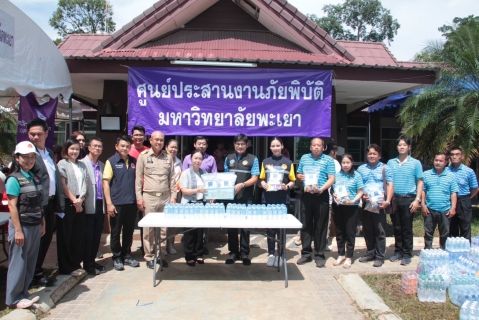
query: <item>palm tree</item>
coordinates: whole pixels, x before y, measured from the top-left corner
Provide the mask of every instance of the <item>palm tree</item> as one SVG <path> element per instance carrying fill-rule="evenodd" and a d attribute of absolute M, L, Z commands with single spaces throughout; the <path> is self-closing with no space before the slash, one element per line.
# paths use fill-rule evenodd
<path fill-rule="evenodd" d="M 442 46 L 436 42 L 430 43 L 416 58 L 422 59 L 430 57 L 436 60 L 435 67 L 440 62 L 443 66 L 443 78 L 431 86 L 424 89 L 419 93 L 410 97 L 405 103 L 399 112 L 399 118 L 403 126 L 403 133 L 417 141 L 413 152 L 416 157 L 431 160 L 438 151 L 446 151 L 453 146 L 462 147 L 467 163 L 478 156 L 479 136 L 479 17 L 470 17 L 463 19 L 454 19 L 455 24 L 451 26 L 444 26 L 438 30 L 443 31 L 447 41 Z"/>

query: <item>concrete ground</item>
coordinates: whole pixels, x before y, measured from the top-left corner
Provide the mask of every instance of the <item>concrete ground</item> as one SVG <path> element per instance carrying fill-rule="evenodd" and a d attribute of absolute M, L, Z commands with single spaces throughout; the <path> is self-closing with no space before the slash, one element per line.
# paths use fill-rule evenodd
<path fill-rule="evenodd" d="M 332 252 L 327 252 L 326 268 L 316 268 L 313 262 L 299 267 L 296 262 L 300 255 L 300 248 L 294 244 L 295 234 L 291 232 L 288 236 L 287 255 L 288 259 L 289 287 L 285 289 L 283 268 L 279 274 L 276 269 L 266 267 L 266 240 L 264 236 L 251 235 L 251 251 L 252 265 L 247 267 L 238 262 L 233 265 L 224 265 L 228 252 L 225 242 L 213 242 L 209 244 L 210 255 L 205 256 L 205 265 L 187 266 L 183 258 L 181 242 L 174 245 L 179 254 L 166 256 L 170 266 L 162 272 L 158 271 L 161 281 L 158 286 L 153 287 L 153 270 L 146 268 L 140 249 L 139 233 L 135 235 L 132 255 L 140 261 L 140 268 L 127 268 L 121 272 L 113 270 L 109 252 L 108 239 L 105 235 L 101 248 L 104 258 L 98 262 L 107 266 L 107 273 L 94 277 L 88 276 L 61 299 L 45 319 L 94 319 L 142 317 L 176 319 L 192 318 L 269 319 L 281 317 L 304 319 L 367 319 L 336 279 L 337 275 L 352 273 L 371 273 L 402 272 L 415 269 L 419 259 L 416 255 L 412 263 L 406 267 L 388 261 L 380 268 L 374 268 L 371 263 L 362 264 L 357 261 L 365 252 L 364 238 L 357 238 L 354 262 L 349 270 L 332 265 L 337 255 L 335 244 Z M 394 238 L 388 238 L 387 258 L 393 254 Z M 415 254 L 423 247 L 423 238 L 415 238 Z M 220 233 L 211 239 L 219 241 L 224 240 Z"/>

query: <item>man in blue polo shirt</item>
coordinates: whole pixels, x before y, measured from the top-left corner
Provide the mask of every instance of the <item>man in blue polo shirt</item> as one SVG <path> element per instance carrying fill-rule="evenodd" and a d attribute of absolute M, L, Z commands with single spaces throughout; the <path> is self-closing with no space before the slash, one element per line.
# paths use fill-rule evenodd
<path fill-rule="evenodd" d="M 424 186 L 422 196 L 425 200 L 422 205 L 422 212 L 424 217 L 425 239 L 425 249 L 432 249 L 432 245 L 436 224 L 439 228 L 440 240 L 441 249 L 445 249 L 446 240 L 449 234 L 449 219 L 455 215 L 456 209 L 458 187 L 455 176 L 449 170 L 445 170 L 448 160 L 447 154 L 440 152 L 435 155 L 434 162 L 434 168 L 424 172 Z"/>
<path fill-rule="evenodd" d="M 315 250 L 314 254 L 317 267 L 321 268 L 325 266 L 325 255 L 327 240 L 327 232 L 329 216 L 329 195 L 327 191 L 334 182 L 335 172 L 335 164 L 333 158 L 323 154 L 325 145 L 323 139 L 319 138 L 312 138 L 310 146 L 311 153 L 302 156 L 297 171 L 297 178 L 301 181 L 303 181 L 304 191 L 301 199 L 302 203 L 301 218 L 303 225 L 301 232 L 302 245 L 301 258 L 297 260 L 297 264 L 301 265 L 312 261 L 312 241 L 314 236 Z"/>
<path fill-rule="evenodd" d="M 422 166 L 420 162 L 409 155 L 411 142 L 409 138 L 402 136 L 397 139 L 397 149 L 399 154 L 397 158 L 389 160 L 387 164 L 393 171 L 394 199 L 395 204 L 391 218 L 394 227 L 395 247 L 395 252 L 390 261 L 395 262 L 401 260 L 401 265 L 408 265 L 411 261 L 413 246 L 413 234 L 412 230 L 413 224 L 414 214 L 420 206 L 423 183 L 423 175 Z"/>
<path fill-rule="evenodd" d="M 471 230 L 472 212 L 471 199 L 475 197 L 478 191 L 478 184 L 476 176 L 472 169 L 462 164 L 463 158 L 464 160 L 462 149 L 458 147 L 453 147 L 449 153 L 451 161 L 451 165 L 446 168 L 455 175 L 459 190 L 457 197 L 456 215 L 450 218 L 450 228 L 449 236 L 453 237 L 457 237 L 459 236 L 471 240 Z"/>
<path fill-rule="evenodd" d="M 359 167 L 357 171 L 362 177 L 365 188 L 364 187 L 363 201 L 366 205 L 363 211 L 362 221 L 367 250 L 367 254 L 359 259 L 359 262 L 365 263 L 374 260 L 373 267 L 380 267 L 383 265 L 386 248 L 386 214 L 385 209 L 390 205 L 394 191 L 393 178 L 393 174 L 390 168 L 386 165 L 379 161 L 381 157 L 381 147 L 376 144 L 372 144 L 367 147 L 367 163 Z M 371 202 L 367 194 L 379 194 L 384 195 L 385 200 L 378 201 L 377 205 Z"/>

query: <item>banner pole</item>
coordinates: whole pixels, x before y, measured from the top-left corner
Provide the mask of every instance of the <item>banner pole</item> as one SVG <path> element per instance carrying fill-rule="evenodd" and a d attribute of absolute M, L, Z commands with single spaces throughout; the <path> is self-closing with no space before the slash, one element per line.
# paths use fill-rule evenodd
<path fill-rule="evenodd" d="M 73 131 L 72 130 L 72 96 L 70 96 L 69 101 L 69 134 L 71 138 L 71 136 Z"/>

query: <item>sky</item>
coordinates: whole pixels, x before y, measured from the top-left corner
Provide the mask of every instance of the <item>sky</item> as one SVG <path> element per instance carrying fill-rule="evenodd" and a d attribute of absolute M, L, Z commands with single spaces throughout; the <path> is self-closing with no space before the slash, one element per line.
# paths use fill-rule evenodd
<path fill-rule="evenodd" d="M 413 59 L 414 55 L 422 50 L 428 41 L 441 39 L 441 35 L 437 28 L 445 24 L 451 24 L 454 17 L 465 17 L 472 14 L 479 15 L 479 0 L 382 0 L 382 5 L 391 11 L 393 18 L 397 19 L 401 26 L 393 41 L 388 48 L 398 61 L 409 61 Z M 56 32 L 47 22 L 57 7 L 58 0 L 9 0 L 21 9 L 31 18 L 53 39 L 59 38 Z M 113 19 L 116 23 L 117 29 L 126 24 L 142 12 L 154 4 L 157 0 L 109 0 L 114 12 Z M 344 0 L 288 0 L 291 4 L 295 6 L 304 14 L 315 14 L 320 17 L 324 15 L 322 7 L 327 4 L 340 4 Z"/>

